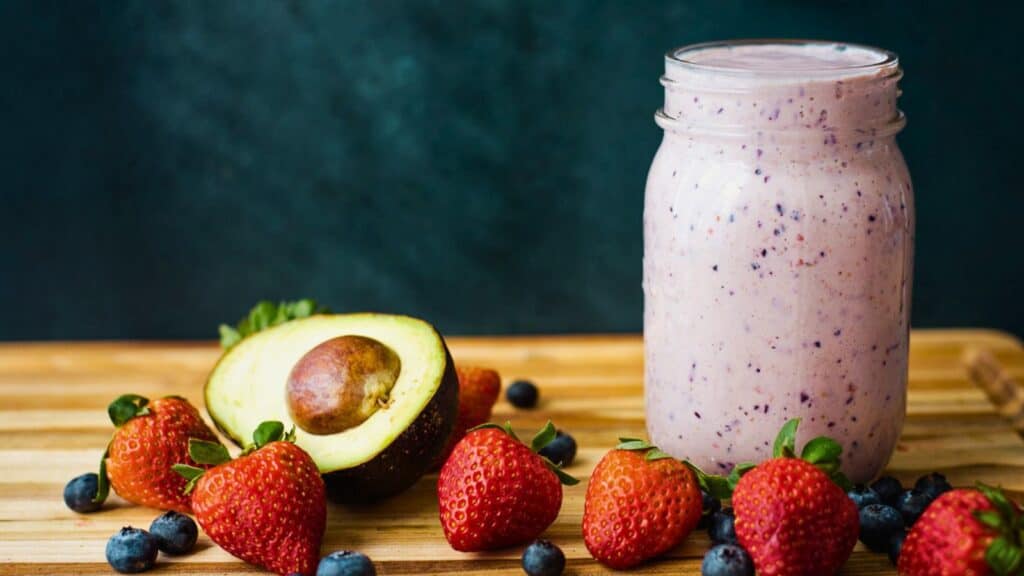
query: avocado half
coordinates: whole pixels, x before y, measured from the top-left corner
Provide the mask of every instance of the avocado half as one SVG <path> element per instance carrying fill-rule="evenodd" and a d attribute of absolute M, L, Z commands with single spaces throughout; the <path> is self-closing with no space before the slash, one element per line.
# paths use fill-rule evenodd
<path fill-rule="evenodd" d="M 312 457 L 322 474 L 331 497 L 341 502 L 361 503 L 391 496 L 415 484 L 443 450 L 454 425 L 458 408 L 458 382 L 451 357 L 443 338 L 428 322 L 406 316 L 367 313 L 359 314 L 323 315 L 292 321 L 249 336 L 225 353 L 213 370 L 204 389 L 206 408 L 218 428 L 243 449 L 252 443 L 252 433 L 262 421 L 281 420 L 289 430 L 293 425 L 286 403 L 286 385 L 291 369 L 309 350 L 332 338 L 351 335 L 372 338 L 392 349 L 401 360 L 401 370 L 391 390 L 389 406 L 373 413 L 363 423 L 335 434 L 313 435 L 296 426 L 296 443 Z"/>

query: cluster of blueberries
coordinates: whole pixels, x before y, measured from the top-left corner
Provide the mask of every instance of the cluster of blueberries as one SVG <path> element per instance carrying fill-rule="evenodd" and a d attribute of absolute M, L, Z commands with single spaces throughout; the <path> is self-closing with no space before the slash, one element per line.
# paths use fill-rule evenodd
<path fill-rule="evenodd" d="M 192 551 L 198 538 L 198 526 L 189 516 L 169 510 L 152 521 L 149 531 L 129 526 L 123 527 L 108 540 L 105 552 L 108 563 L 117 572 L 129 574 L 144 572 L 154 567 L 159 552 L 171 555 L 183 555 Z M 321 559 L 316 572 L 317 576 L 376 576 L 374 565 L 365 554 L 349 551 L 340 551 L 328 555 Z M 72 510 L 79 513 L 96 512 L 104 503 L 95 499 L 98 491 L 98 474 L 89 472 L 73 479 L 65 486 L 63 497 L 66 505 Z"/>
<path fill-rule="evenodd" d="M 953 487 L 941 473 L 931 473 L 918 479 L 913 488 L 905 490 L 898 479 L 884 475 L 869 486 L 858 485 L 847 494 L 859 509 L 860 540 L 872 552 L 887 552 L 892 563 L 896 564 L 907 532 L 936 498 Z M 706 528 L 713 545 L 706 554 L 702 563 L 702 576 L 754 576 L 753 562 L 745 550 L 739 545 L 734 526 L 735 518 L 731 508 L 722 509 L 720 501 L 703 492 L 704 515 L 700 526 Z"/>
<path fill-rule="evenodd" d="M 943 475 L 938 473 L 932 473 L 918 478 L 913 488 L 905 490 L 898 479 L 888 476 L 881 477 L 869 487 L 859 486 L 850 491 L 849 495 L 859 509 L 860 539 L 869 550 L 876 552 L 887 552 L 892 563 L 896 564 L 907 532 L 921 516 L 929 505 L 943 493 L 953 488 Z"/>

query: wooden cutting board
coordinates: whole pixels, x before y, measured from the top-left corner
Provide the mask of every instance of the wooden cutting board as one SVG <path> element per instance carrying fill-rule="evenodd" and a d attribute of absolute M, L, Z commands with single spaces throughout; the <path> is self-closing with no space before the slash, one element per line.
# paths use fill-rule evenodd
<path fill-rule="evenodd" d="M 103 556 L 106 539 L 124 524 L 146 527 L 159 512 L 126 504 L 114 495 L 100 513 L 79 516 L 65 508 L 60 495 L 69 478 L 94 469 L 112 430 L 104 409 L 110 399 L 128 391 L 151 397 L 178 394 L 200 403 L 204 379 L 220 352 L 212 344 L 56 343 L 0 345 L 0 554 L 0 574 L 111 574 Z M 1008 378 L 1024 381 L 1024 350 L 1014 337 L 990 331 L 917 331 L 911 341 L 909 415 L 903 437 L 888 470 L 907 483 L 926 471 L 942 470 L 955 485 L 970 485 L 977 480 L 1003 485 L 1018 497 L 1024 493 L 1024 443 L 970 375 L 999 380 L 1003 396 L 1014 389 Z M 508 419 L 526 435 L 550 419 L 577 437 L 581 451 L 570 472 L 583 479 L 619 436 L 644 435 L 642 388 L 642 341 L 636 336 L 574 337 L 449 339 L 455 361 L 496 367 L 507 381 L 521 377 L 534 379 L 542 389 L 542 402 L 536 411 L 518 411 L 503 401 L 496 406 L 496 420 Z M 369 554 L 381 574 L 520 574 L 519 549 L 483 554 L 455 553 L 445 542 L 437 517 L 436 476 L 427 476 L 408 492 L 371 508 L 355 510 L 331 505 L 323 552 L 351 548 Z M 569 560 L 567 574 L 602 574 L 607 572 L 590 558 L 579 535 L 586 482 L 567 488 L 560 517 L 545 535 L 563 548 Z M 194 554 L 180 558 L 159 557 L 157 573 L 218 574 L 257 574 L 262 573 L 236 560 L 202 536 Z M 701 531 L 665 557 L 634 572 L 648 574 L 698 574 L 701 557 L 710 543 Z M 894 574 L 885 556 L 868 553 L 859 546 L 842 574 Z"/>

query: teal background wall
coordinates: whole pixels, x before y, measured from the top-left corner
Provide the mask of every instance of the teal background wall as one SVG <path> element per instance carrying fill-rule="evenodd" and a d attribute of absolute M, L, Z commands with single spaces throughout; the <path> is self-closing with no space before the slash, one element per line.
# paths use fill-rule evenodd
<path fill-rule="evenodd" d="M 917 326 L 985 325 L 1024 334 L 1022 286 L 1021 77 L 1019 18 L 964 2 L 899 2 L 716 0 L 681 2 L 370 1 L 58 2 L 9 0 L 0 4 L 2 210 L 0 254 L 0 339 L 214 337 L 217 322 L 236 319 L 257 299 L 315 296 L 339 310 L 373 309 L 421 315 L 452 334 L 641 330 L 641 217 L 645 172 L 662 136 L 651 117 L 661 100 L 662 53 L 681 44 L 731 37 L 812 37 L 876 44 L 899 52 L 906 70 L 902 104 L 911 122 L 900 139 L 916 184 L 919 217 L 914 322 Z"/>

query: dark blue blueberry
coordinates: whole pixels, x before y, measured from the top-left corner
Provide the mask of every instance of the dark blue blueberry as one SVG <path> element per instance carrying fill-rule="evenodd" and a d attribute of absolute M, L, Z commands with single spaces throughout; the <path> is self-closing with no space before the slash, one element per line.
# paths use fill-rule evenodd
<path fill-rule="evenodd" d="M 124 527 L 108 540 L 105 553 L 107 561 L 116 571 L 123 573 L 137 573 L 152 569 L 158 553 L 158 548 L 156 540 L 152 535 L 144 530 L 128 527 Z"/>
<path fill-rule="evenodd" d="M 924 512 L 934 499 L 928 494 L 915 489 L 911 489 L 904 492 L 899 499 L 898 508 L 903 517 L 905 524 L 909 527 L 913 525 Z"/>
<path fill-rule="evenodd" d="M 942 494 L 952 489 L 951 485 L 947 480 L 945 476 L 939 473 L 932 473 L 918 479 L 915 484 L 914 488 L 919 491 L 929 495 L 933 500 Z"/>
<path fill-rule="evenodd" d="M 886 551 L 890 540 L 894 534 L 904 531 L 904 521 L 899 511 L 892 507 L 884 504 L 870 504 L 859 511 L 860 531 L 860 539 L 871 551 L 880 552 Z"/>
<path fill-rule="evenodd" d="M 516 380 L 508 388 L 506 392 L 506 399 L 513 405 L 519 408 L 532 408 L 537 405 L 538 397 L 538 390 L 535 384 L 527 380 Z"/>
<path fill-rule="evenodd" d="M 560 576 L 564 571 L 566 560 L 561 549 L 547 540 L 534 540 L 524 551 L 522 555 L 522 568 L 528 576 Z"/>
<path fill-rule="evenodd" d="M 66 484 L 63 494 L 64 501 L 68 508 L 76 512 L 85 513 L 93 512 L 98 510 L 102 507 L 103 501 L 95 502 L 93 500 L 98 494 L 98 475 L 95 473 L 86 473 L 74 478 Z"/>
<path fill-rule="evenodd" d="M 863 485 L 858 485 L 848 492 L 848 496 L 854 502 L 858 509 L 861 509 L 870 504 L 878 504 L 882 503 L 881 499 L 877 493 L 872 489 Z"/>
<path fill-rule="evenodd" d="M 708 534 L 713 543 L 717 544 L 721 543 L 736 544 L 738 541 L 735 530 L 735 519 L 733 510 L 729 507 L 712 513 L 708 527 Z"/>
<path fill-rule="evenodd" d="M 331 553 L 321 559 L 316 572 L 316 576 L 376 576 L 375 567 L 367 556 L 361 553 L 352 551 L 340 551 Z"/>
<path fill-rule="evenodd" d="M 156 540 L 160 550 L 168 554 L 175 555 L 186 554 L 192 550 L 197 540 L 198 534 L 198 529 L 195 522 L 189 517 L 174 511 L 168 511 L 154 520 L 151 524 L 149 531 Z"/>
<path fill-rule="evenodd" d="M 752 560 L 744 549 L 734 544 L 718 544 L 711 548 L 704 557 L 701 567 L 701 576 L 754 576 L 754 569 Z"/>
<path fill-rule="evenodd" d="M 890 538 L 888 550 L 888 556 L 892 564 L 895 566 L 898 561 L 906 535 L 906 531 L 899 531 Z"/>
<path fill-rule="evenodd" d="M 540 455 L 544 456 L 557 465 L 564 467 L 571 465 L 574 461 L 577 450 L 577 445 L 573 437 L 559 430 L 556 436 L 552 441 L 539 451 Z"/>
<path fill-rule="evenodd" d="M 899 498 L 903 491 L 903 488 L 899 480 L 891 476 L 883 476 L 874 482 L 871 487 L 879 496 L 883 503 L 894 507 L 898 505 Z"/>
<path fill-rule="evenodd" d="M 705 491 L 701 489 L 702 499 L 702 515 L 697 527 L 703 529 L 708 528 L 710 521 L 712 515 L 721 510 L 721 502 Z"/>

